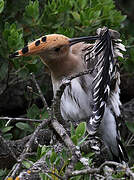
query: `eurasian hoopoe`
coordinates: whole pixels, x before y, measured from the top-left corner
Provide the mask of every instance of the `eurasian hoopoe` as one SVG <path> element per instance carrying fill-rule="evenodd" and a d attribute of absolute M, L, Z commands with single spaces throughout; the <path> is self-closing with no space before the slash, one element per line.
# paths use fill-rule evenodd
<path fill-rule="evenodd" d="M 10 54 L 10 58 L 13 58 L 22 56 L 39 55 L 43 63 L 47 66 L 51 73 L 51 77 L 53 86 L 54 97 L 61 84 L 63 79 L 75 73 L 83 72 L 84 71 L 91 67 L 91 68 L 95 69 L 91 73 L 76 78 L 72 80 L 70 85 L 66 87 L 63 94 L 61 98 L 61 113 L 64 120 L 76 121 L 79 119 L 87 119 L 87 129 L 90 134 L 95 134 L 97 130 L 101 135 L 104 142 L 112 159 L 119 162 L 123 161 L 127 161 L 127 155 L 118 135 L 117 127 L 115 117 L 120 115 L 120 111 L 119 107 L 121 104 L 119 98 L 119 91 L 120 78 L 119 73 L 117 70 L 117 64 L 116 60 L 117 56 L 122 56 L 119 50 L 125 50 L 125 48 L 120 42 L 119 37 L 119 33 L 115 31 L 110 30 L 106 29 L 108 28 L 98 29 L 98 33 L 96 36 L 75 38 L 71 39 L 63 35 L 57 34 L 48 35 L 44 36 L 29 44 L 27 46 L 11 55 Z M 96 40 L 94 44 L 87 44 L 82 42 L 88 42 L 91 40 Z"/>

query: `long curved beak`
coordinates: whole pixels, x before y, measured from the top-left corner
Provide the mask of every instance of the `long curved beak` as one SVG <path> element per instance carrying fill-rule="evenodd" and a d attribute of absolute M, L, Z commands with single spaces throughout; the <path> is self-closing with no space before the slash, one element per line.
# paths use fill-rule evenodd
<path fill-rule="evenodd" d="M 69 40 L 69 45 L 71 46 L 77 43 L 82 42 L 87 42 L 92 40 L 96 40 L 100 38 L 100 36 L 98 35 L 96 36 L 88 36 L 84 37 L 72 38 Z"/>

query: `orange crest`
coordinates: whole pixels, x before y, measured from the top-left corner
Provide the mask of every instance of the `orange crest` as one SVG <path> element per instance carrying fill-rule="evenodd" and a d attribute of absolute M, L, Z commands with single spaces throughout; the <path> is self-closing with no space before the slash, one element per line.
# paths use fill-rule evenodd
<path fill-rule="evenodd" d="M 63 45 L 69 45 L 69 38 L 63 35 L 57 34 L 53 34 L 51 35 L 47 35 L 40 38 L 29 44 L 20 50 L 18 50 L 18 51 L 14 53 L 9 56 L 11 58 L 13 58 L 21 56 L 27 56 L 35 54 L 36 55 L 37 53 L 37 55 L 41 53 L 47 49 L 50 49 L 54 47 L 59 46 L 59 47 Z"/>

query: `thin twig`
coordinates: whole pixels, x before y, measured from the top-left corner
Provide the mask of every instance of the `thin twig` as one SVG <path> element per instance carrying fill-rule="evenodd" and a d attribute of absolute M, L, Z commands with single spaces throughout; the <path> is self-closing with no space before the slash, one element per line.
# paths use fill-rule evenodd
<path fill-rule="evenodd" d="M 5 126 L 8 126 L 10 122 L 11 123 L 12 121 L 28 121 L 28 122 L 38 122 L 40 123 L 45 120 L 31 119 L 30 118 L 13 118 L 13 117 L 0 117 L 0 120 L 7 120 L 8 121 Z M 45 119 L 46 120 L 46 119 Z"/>
<path fill-rule="evenodd" d="M 77 73 L 68 77 L 67 76 L 67 80 L 71 80 L 70 81 L 74 79 L 75 78 L 79 77 L 83 75 L 86 75 L 92 73 L 94 69 L 90 69 L 86 70 L 82 72 Z"/>
<path fill-rule="evenodd" d="M 46 109 L 49 115 L 50 118 L 52 114 L 52 113 L 50 108 L 49 108 L 45 98 L 43 95 L 43 94 L 39 85 L 37 82 L 36 78 L 35 80 L 35 75 L 33 74 L 31 74 L 34 82 L 36 86 L 40 96 L 43 102 L 44 106 Z"/>
<path fill-rule="evenodd" d="M 59 178 L 59 179 L 64 180 L 62 177 L 55 173 L 51 171 L 47 171 L 45 172 L 44 170 L 44 173 L 52 174 L 53 175 Z"/>
<path fill-rule="evenodd" d="M 68 86 L 69 85 L 71 81 L 66 79 L 63 81 L 62 82 L 62 83 L 59 89 L 60 90 L 57 90 L 56 94 L 53 101 L 52 108 L 52 109 L 54 113 L 54 115 L 59 122 L 63 125 L 65 125 L 65 127 L 68 127 L 67 122 L 68 121 L 63 120 L 60 109 L 61 99 L 63 93 L 67 85 Z"/>
<path fill-rule="evenodd" d="M 79 170 L 75 171 L 74 171 L 68 176 L 71 177 L 80 175 L 91 174 L 100 173 L 104 166 L 109 165 L 114 165 L 114 166 L 122 168 L 121 170 L 125 171 L 126 174 L 131 177 L 134 178 L 134 174 L 129 167 L 125 164 L 123 164 L 111 161 L 106 161 L 98 168 L 89 168 L 81 170 L 77 171 Z"/>

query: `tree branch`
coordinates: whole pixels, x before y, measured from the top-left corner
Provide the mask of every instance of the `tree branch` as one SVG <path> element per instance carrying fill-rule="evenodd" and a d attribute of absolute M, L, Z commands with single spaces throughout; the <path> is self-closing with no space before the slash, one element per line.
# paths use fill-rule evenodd
<path fill-rule="evenodd" d="M 24 160 L 27 155 L 27 154 L 30 150 L 30 148 L 32 144 L 33 143 L 35 138 L 37 135 L 37 134 L 41 128 L 42 129 L 45 125 L 46 126 L 50 123 L 50 119 L 46 119 L 48 120 L 42 122 L 36 129 L 29 140 L 26 144 L 22 153 L 19 157 L 17 161 L 18 161 L 18 162 L 9 173 L 8 175 L 5 179 L 5 180 L 9 177 L 15 178 L 16 174 L 20 171 L 22 165 L 22 161 Z"/>
<path fill-rule="evenodd" d="M 6 117 L 0 117 L 0 120 L 7 120 L 8 121 L 5 126 L 7 126 L 13 121 L 22 121 L 33 122 L 37 122 L 41 123 L 43 120 L 34 119 L 26 118 L 20 118 Z M 45 120 L 46 120 L 46 119 L 45 118 Z"/>
<path fill-rule="evenodd" d="M 82 170 L 81 170 L 77 171 L 79 170 L 71 172 L 69 176 L 70 177 L 81 175 L 90 174 L 100 173 L 104 166 L 109 165 L 113 165 L 117 167 L 120 167 L 121 168 L 120 171 L 125 171 L 126 175 L 127 175 L 133 179 L 134 179 L 134 174 L 128 166 L 127 164 L 123 164 L 111 161 L 106 161 L 98 168 L 89 168 Z"/>

